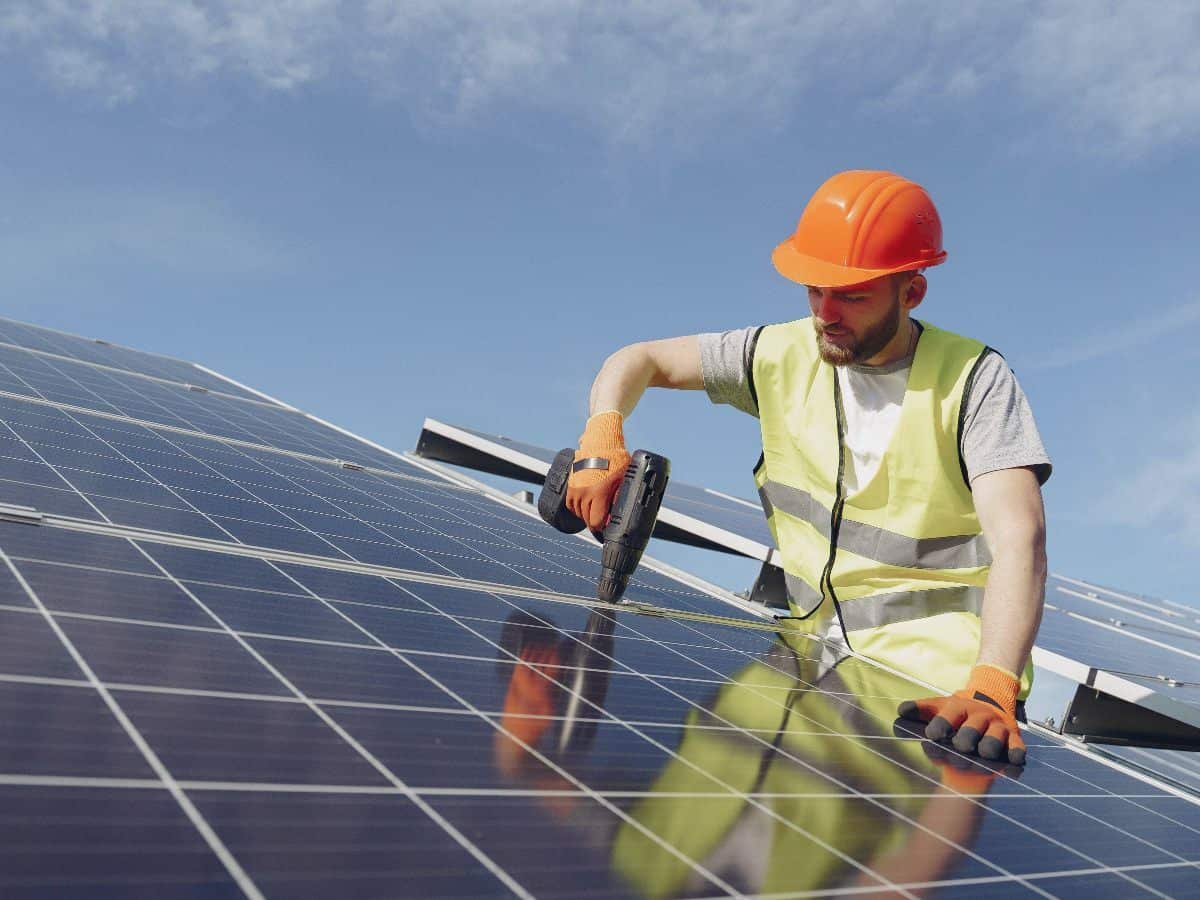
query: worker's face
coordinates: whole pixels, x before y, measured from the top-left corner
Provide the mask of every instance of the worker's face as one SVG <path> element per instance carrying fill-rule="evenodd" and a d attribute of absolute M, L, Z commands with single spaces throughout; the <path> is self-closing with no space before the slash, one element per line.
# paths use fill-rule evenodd
<path fill-rule="evenodd" d="M 819 352 L 823 360 L 833 365 L 868 364 L 897 340 L 902 319 L 924 294 L 924 276 L 906 274 L 901 277 L 885 276 L 857 285 L 837 288 L 808 286 L 808 295 L 816 332 Z"/>

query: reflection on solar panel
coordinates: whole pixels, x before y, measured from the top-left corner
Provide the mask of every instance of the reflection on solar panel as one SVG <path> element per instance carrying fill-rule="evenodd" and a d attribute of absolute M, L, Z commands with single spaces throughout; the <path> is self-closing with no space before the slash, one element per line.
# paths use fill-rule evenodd
<path fill-rule="evenodd" d="M 519 503 L 447 480 L 433 464 L 391 456 L 288 408 L 214 389 L 195 410 L 160 358 L 135 354 L 54 362 L 56 378 L 34 376 L 44 355 L 8 348 L 0 367 L 0 504 L 0 783 L 4 824 L 0 895 L 55 897 L 695 896 L 899 893 L 1179 895 L 1195 888 L 1200 809 L 1194 797 L 1034 728 L 1025 770 L 999 770 L 919 739 L 893 717 L 897 702 L 926 689 L 802 635 L 778 631 L 695 581 L 644 568 L 634 577 L 632 609 L 593 603 L 596 546 L 551 531 Z M 0 322 L 8 341 L 59 354 L 77 339 Z M 115 374 L 116 362 L 165 382 Z M 50 334 L 57 351 L 33 341 Z"/>

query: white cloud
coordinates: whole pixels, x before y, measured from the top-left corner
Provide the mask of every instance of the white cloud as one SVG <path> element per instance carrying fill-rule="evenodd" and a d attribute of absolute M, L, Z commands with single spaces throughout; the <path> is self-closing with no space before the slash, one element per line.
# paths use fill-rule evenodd
<path fill-rule="evenodd" d="M 882 0 L 817 0 L 803 4 L 771 0 L 737 3 L 691 0 L 586 2 L 576 0 L 10 0 L 0 17 L 0 45 L 18 49 L 51 82 L 66 91 L 88 91 L 109 104 L 229 78 L 263 92 L 294 91 L 328 78 L 353 79 L 373 93 L 401 100 L 419 121 L 465 125 L 513 109 L 532 109 L 583 124 L 612 142 L 640 142 L 717 131 L 744 123 L 763 128 L 800 118 L 815 101 L 829 100 L 926 111 L 968 103 L 987 89 L 1042 110 L 1047 126 L 1101 152 L 1134 155 L 1200 137 L 1200 55 L 1192 52 L 1200 25 L 1200 6 L 1189 0 L 1163 0 L 1149 15 L 1141 4 L 1064 0 L 1042 3 L 899 4 Z"/>
<path fill-rule="evenodd" d="M 1117 523 L 1140 528 L 1156 527 L 1165 535 L 1174 538 L 1189 547 L 1200 548 L 1200 415 L 1194 415 L 1180 427 L 1167 429 L 1157 437 L 1155 445 L 1164 449 L 1146 461 L 1126 479 L 1121 480 L 1110 494 L 1102 497 L 1093 511 L 1096 521 Z"/>
<path fill-rule="evenodd" d="M 1057 0 L 1040 16 L 1032 17 L 1013 54 L 1013 67 L 1021 85 L 1031 98 L 1068 119 L 1078 133 L 1093 137 L 1103 149 L 1129 155 L 1200 137 L 1200 5 L 1191 0 L 1160 0 L 1152 4 L 1100 2 L 1093 0 Z"/>
<path fill-rule="evenodd" d="M 1034 359 L 1021 363 L 1024 370 L 1047 370 L 1061 368 L 1140 348 L 1158 339 L 1171 336 L 1177 341 L 1180 330 L 1200 323 L 1200 300 L 1194 300 L 1161 311 L 1151 318 L 1138 321 L 1133 319 L 1108 326 L 1083 336 L 1077 340 L 1057 349 L 1051 354 L 1039 359 Z"/>

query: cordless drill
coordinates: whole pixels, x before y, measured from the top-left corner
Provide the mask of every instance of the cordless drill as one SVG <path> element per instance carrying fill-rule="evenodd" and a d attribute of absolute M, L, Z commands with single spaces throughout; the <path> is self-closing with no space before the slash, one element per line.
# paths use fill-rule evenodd
<path fill-rule="evenodd" d="M 598 599 L 610 603 L 619 602 L 640 560 L 653 530 L 669 477 L 670 463 L 666 457 L 639 449 L 633 453 L 613 503 L 608 521 L 602 530 L 592 530 L 593 536 L 602 543 L 601 572 L 598 584 Z M 566 507 L 567 482 L 573 468 L 575 449 L 566 447 L 557 454 L 548 473 L 538 500 L 538 510 L 544 520 L 562 533 L 575 534 L 587 526 Z"/>

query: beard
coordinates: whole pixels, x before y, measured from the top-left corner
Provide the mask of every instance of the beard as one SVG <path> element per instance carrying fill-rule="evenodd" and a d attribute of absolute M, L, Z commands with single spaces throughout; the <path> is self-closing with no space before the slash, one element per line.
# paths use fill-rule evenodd
<path fill-rule="evenodd" d="M 837 366 L 861 363 L 875 356 L 885 348 L 898 332 L 901 318 L 899 297 L 897 296 L 885 317 L 867 329 L 848 343 L 842 344 L 832 343 L 825 335 L 825 326 L 814 319 L 814 323 L 819 354 L 824 362 Z"/>

